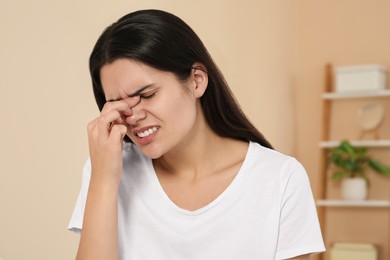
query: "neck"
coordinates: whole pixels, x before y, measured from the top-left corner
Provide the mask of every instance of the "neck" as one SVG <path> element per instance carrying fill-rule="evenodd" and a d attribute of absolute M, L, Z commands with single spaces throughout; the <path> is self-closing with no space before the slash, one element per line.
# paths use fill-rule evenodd
<path fill-rule="evenodd" d="M 195 178 L 205 173 L 210 172 L 210 168 L 216 165 L 217 158 L 227 139 L 219 136 L 212 131 L 208 125 L 204 122 L 197 127 L 196 131 L 179 145 L 170 151 L 154 161 L 154 163 L 158 168 L 171 175 L 184 176 Z"/>
<path fill-rule="evenodd" d="M 158 175 L 173 178 L 177 178 L 193 182 L 220 172 L 223 172 L 223 170 L 235 165 L 241 165 L 245 157 L 248 147 L 248 143 L 232 139 L 220 137 L 210 130 L 212 132 L 205 134 L 206 138 L 191 138 L 191 141 L 182 146 L 172 151 L 157 159 L 153 162 Z"/>
<path fill-rule="evenodd" d="M 246 154 L 248 143 L 232 139 L 219 136 L 213 131 L 207 123 L 202 113 L 199 113 L 197 122 L 192 130 L 184 140 L 174 148 L 159 158 L 153 161 L 154 166 L 158 174 L 163 174 L 172 177 L 176 177 L 194 180 L 201 178 L 227 167 L 232 164 L 241 163 Z"/>

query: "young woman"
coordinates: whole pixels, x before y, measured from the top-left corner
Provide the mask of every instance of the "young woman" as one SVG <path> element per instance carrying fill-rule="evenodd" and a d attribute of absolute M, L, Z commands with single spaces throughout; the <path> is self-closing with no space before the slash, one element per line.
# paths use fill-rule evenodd
<path fill-rule="evenodd" d="M 68 229 L 82 232 L 76 259 L 154 259 L 180 260 L 189 259 L 203 260 L 256 259 L 308 259 L 309 254 L 324 250 L 314 202 L 307 175 L 301 164 L 294 159 L 273 150 L 268 141 L 258 132 L 241 111 L 223 77 L 200 40 L 188 25 L 174 15 L 158 10 L 144 10 L 128 14 L 106 29 L 97 41 L 90 58 L 90 69 L 95 97 L 101 114 L 88 124 L 90 158 L 84 166 L 82 188 Z"/>

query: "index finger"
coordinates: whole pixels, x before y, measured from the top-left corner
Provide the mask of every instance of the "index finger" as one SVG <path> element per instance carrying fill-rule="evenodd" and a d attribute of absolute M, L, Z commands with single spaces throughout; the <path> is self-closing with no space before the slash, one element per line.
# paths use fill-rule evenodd
<path fill-rule="evenodd" d="M 108 112 L 114 110 L 118 111 L 119 112 L 131 112 L 131 109 L 128 103 L 123 101 L 124 100 L 120 100 L 116 101 L 109 101 L 105 103 L 101 112 L 103 113 Z"/>
<path fill-rule="evenodd" d="M 139 95 L 135 95 L 137 96 L 129 97 L 122 100 L 128 104 L 130 108 L 132 108 L 137 105 L 140 101 L 141 99 Z"/>

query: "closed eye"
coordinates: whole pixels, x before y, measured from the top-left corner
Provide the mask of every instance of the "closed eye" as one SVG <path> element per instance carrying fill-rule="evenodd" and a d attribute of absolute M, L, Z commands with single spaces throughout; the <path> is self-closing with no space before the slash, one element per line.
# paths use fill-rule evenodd
<path fill-rule="evenodd" d="M 143 99 L 149 99 L 153 97 L 156 93 L 158 91 L 154 91 L 152 92 L 151 92 L 140 94 L 140 98 Z"/>

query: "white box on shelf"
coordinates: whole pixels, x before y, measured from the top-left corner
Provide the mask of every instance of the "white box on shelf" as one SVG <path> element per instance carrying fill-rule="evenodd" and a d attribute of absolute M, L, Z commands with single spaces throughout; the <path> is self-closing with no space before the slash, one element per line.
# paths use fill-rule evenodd
<path fill-rule="evenodd" d="M 335 91 L 338 92 L 356 91 L 360 91 L 381 90 L 386 89 L 387 83 L 387 69 L 380 65 L 360 65 L 362 66 L 335 67 Z"/>

